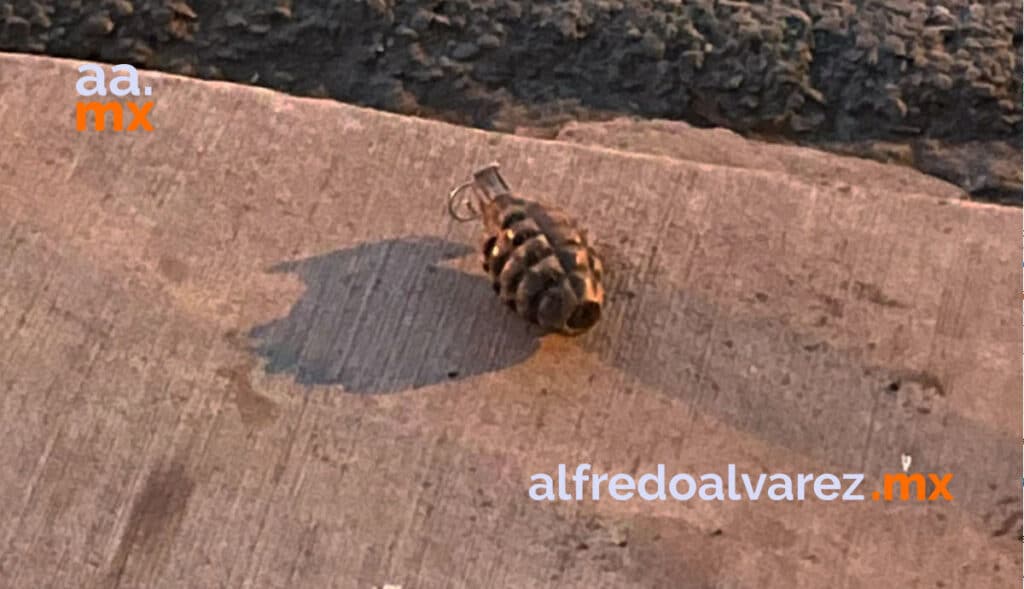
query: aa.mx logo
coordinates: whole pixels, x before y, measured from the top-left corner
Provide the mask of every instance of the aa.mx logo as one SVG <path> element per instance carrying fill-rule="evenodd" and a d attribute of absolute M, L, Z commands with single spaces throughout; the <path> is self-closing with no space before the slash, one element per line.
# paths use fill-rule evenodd
<path fill-rule="evenodd" d="M 115 131 L 154 131 L 153 126 L 147 118 L 155 103 L 151 100 L 143 102 L 133 101 L 118 102 L 114 101 L 105 102 L 80 100 L 76 104 L 76 129 L 81 132 L 87 130 L 90 112 L 92 114 L 93 128 L 97 131 L 106 131 L 108 115 L 112 118 L 111 129 Z M 76 91 L 80 97 L 88 98 L 96 96 L 107 97 L 108 93 L 116 98 L 147 96 L 152 95 L 152 88 L 148 85 L 140 90 L 138 72 L 133 66 L 125 64 L 116 65 L 111 68 L 112 72 L 122 74 L 111 78 L 108 86 L 104 70 L 97 64 L 88 63 L 80 66 L 78 70 L 81 74 L 76 84 Z M 125 126 L 126 109 L 132 118 Z"/>

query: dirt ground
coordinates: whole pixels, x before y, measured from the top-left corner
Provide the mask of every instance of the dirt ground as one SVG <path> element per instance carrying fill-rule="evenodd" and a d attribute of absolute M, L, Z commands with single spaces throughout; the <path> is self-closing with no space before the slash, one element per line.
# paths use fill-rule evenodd
<path fill-rule="evenodd" d="M 769 139 L 807 144 L 912 166 L 961 186 L 977 198 L 1019 204 L 1021 199 L 1021 1 L 969 2 L 965 0 L 807 1 L 760 2 L 572 0 L 529 2 L 514 0 L 361 0 L 293 2 L 289 0 L 107 0 L 101 1 L 0 0 L 0 50 L 129 63 L 169 72 L 260 85 L 300 95 L 329 96 L 341 101 L 504 131 L 525 127 L 546 128 L 551 136 L 565 122 L 623 115 L 681 120 L 700 126 L 719 126 Z"/>
<path fill-rule="evenodd" d="M 17 589 L 67 588 L 302 587 L 705 589 L 922 587 L 975 589 L 1016 584 L 1021 566 L 1019 256 L 1007 243 L 1020 235 L 1020 210 L 963 200 L 944 183 L 907 170 L 877 173 L 878 163 L 828 156 L 793 147 L 765 150 L 734 136 L 674 147 L 658 127 L 609 128 L 640 151 L 625 152 L 595 135 L 610 129 L 566 128 L 580 143 L 488 132 L 244 86 L 142 72 L 157 102 L 151 133 L 76 132 L 73 126 L 75 62 L 0 54 L 0 499 L 0 585 Z M 608 301 L 602 323 L 580 338 L 542 336 L 498 303 L 480 267 L 478 229 L 445 216 L 446 191 L 492 159 L 518 193 L 555 201 L 580 219 L 606 258 Z M 746 473 L 865 473 L 864 491 L 878 489 L 884 473 L 900 472 L 906 454 L 915 473 L 952 473 L 953 502 L 624 501 L 534 502 L 527 496 L 531 475 L 582 462 L 603 473 L 724 472 L 729 463 Z"/>

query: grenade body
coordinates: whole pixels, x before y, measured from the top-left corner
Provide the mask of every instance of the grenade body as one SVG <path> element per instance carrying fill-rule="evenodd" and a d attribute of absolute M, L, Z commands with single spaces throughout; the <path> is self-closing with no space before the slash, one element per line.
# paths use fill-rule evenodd
<path fill-rule="evenodd" d="M 546 329 L 574 336 L 586 331 L 600 320 L 604 298 L 602 263 L 575 222 L 559 209 L 517 197 L 506 191 L 485 203 L 481 211 L 485 232 L 483 247 L 483 267 L 490 277 L 495 291 L 503 302 L 524 318 Z"/>

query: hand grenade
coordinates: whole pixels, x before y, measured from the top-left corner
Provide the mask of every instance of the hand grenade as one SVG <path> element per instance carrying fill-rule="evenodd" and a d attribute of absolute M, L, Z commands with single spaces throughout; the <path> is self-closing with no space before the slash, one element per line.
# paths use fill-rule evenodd
<path fill-rule="evenodd" d="M 602 263 L 588 242 L 587 236 L 567 214 L 557 208 L 515 196 L 499 173 L 497 164 L 491 164 L 474 173 L 473 179 L 451 190 L 448 201 L 449 214 L 459 222 L 482 218 L 484 229 L 482 247 L 483 267 L 500 299 L 522 317 L 546 329 L 569 335 L 579 335 L 592 327 L 600 320 L 604 298 Z"/>

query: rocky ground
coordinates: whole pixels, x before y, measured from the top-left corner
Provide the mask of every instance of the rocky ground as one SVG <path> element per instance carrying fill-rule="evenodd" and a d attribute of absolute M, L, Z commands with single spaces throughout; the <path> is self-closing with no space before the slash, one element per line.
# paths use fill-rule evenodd
<path fill-rule="evenodd" d="M 515 0 L 309 0 L 106 0 L 100 1 L 0 0 L 0 50 L 129 63 L 176 73 L 262 85 L 300 95 L 326 96 L 357 104 L 488 128 L 555 136 L 562 123 L 623 115 L 681 120 L 700 126 L 722 126 L 749 135 L 816 146 L 909 165 L 957 184 L 980 200 L 1021 203 L 1021 1 L 911 0 L 782 0 L 765 5 L 737 0 L 651 1 L 577 0 L 530 2 Z"/>

